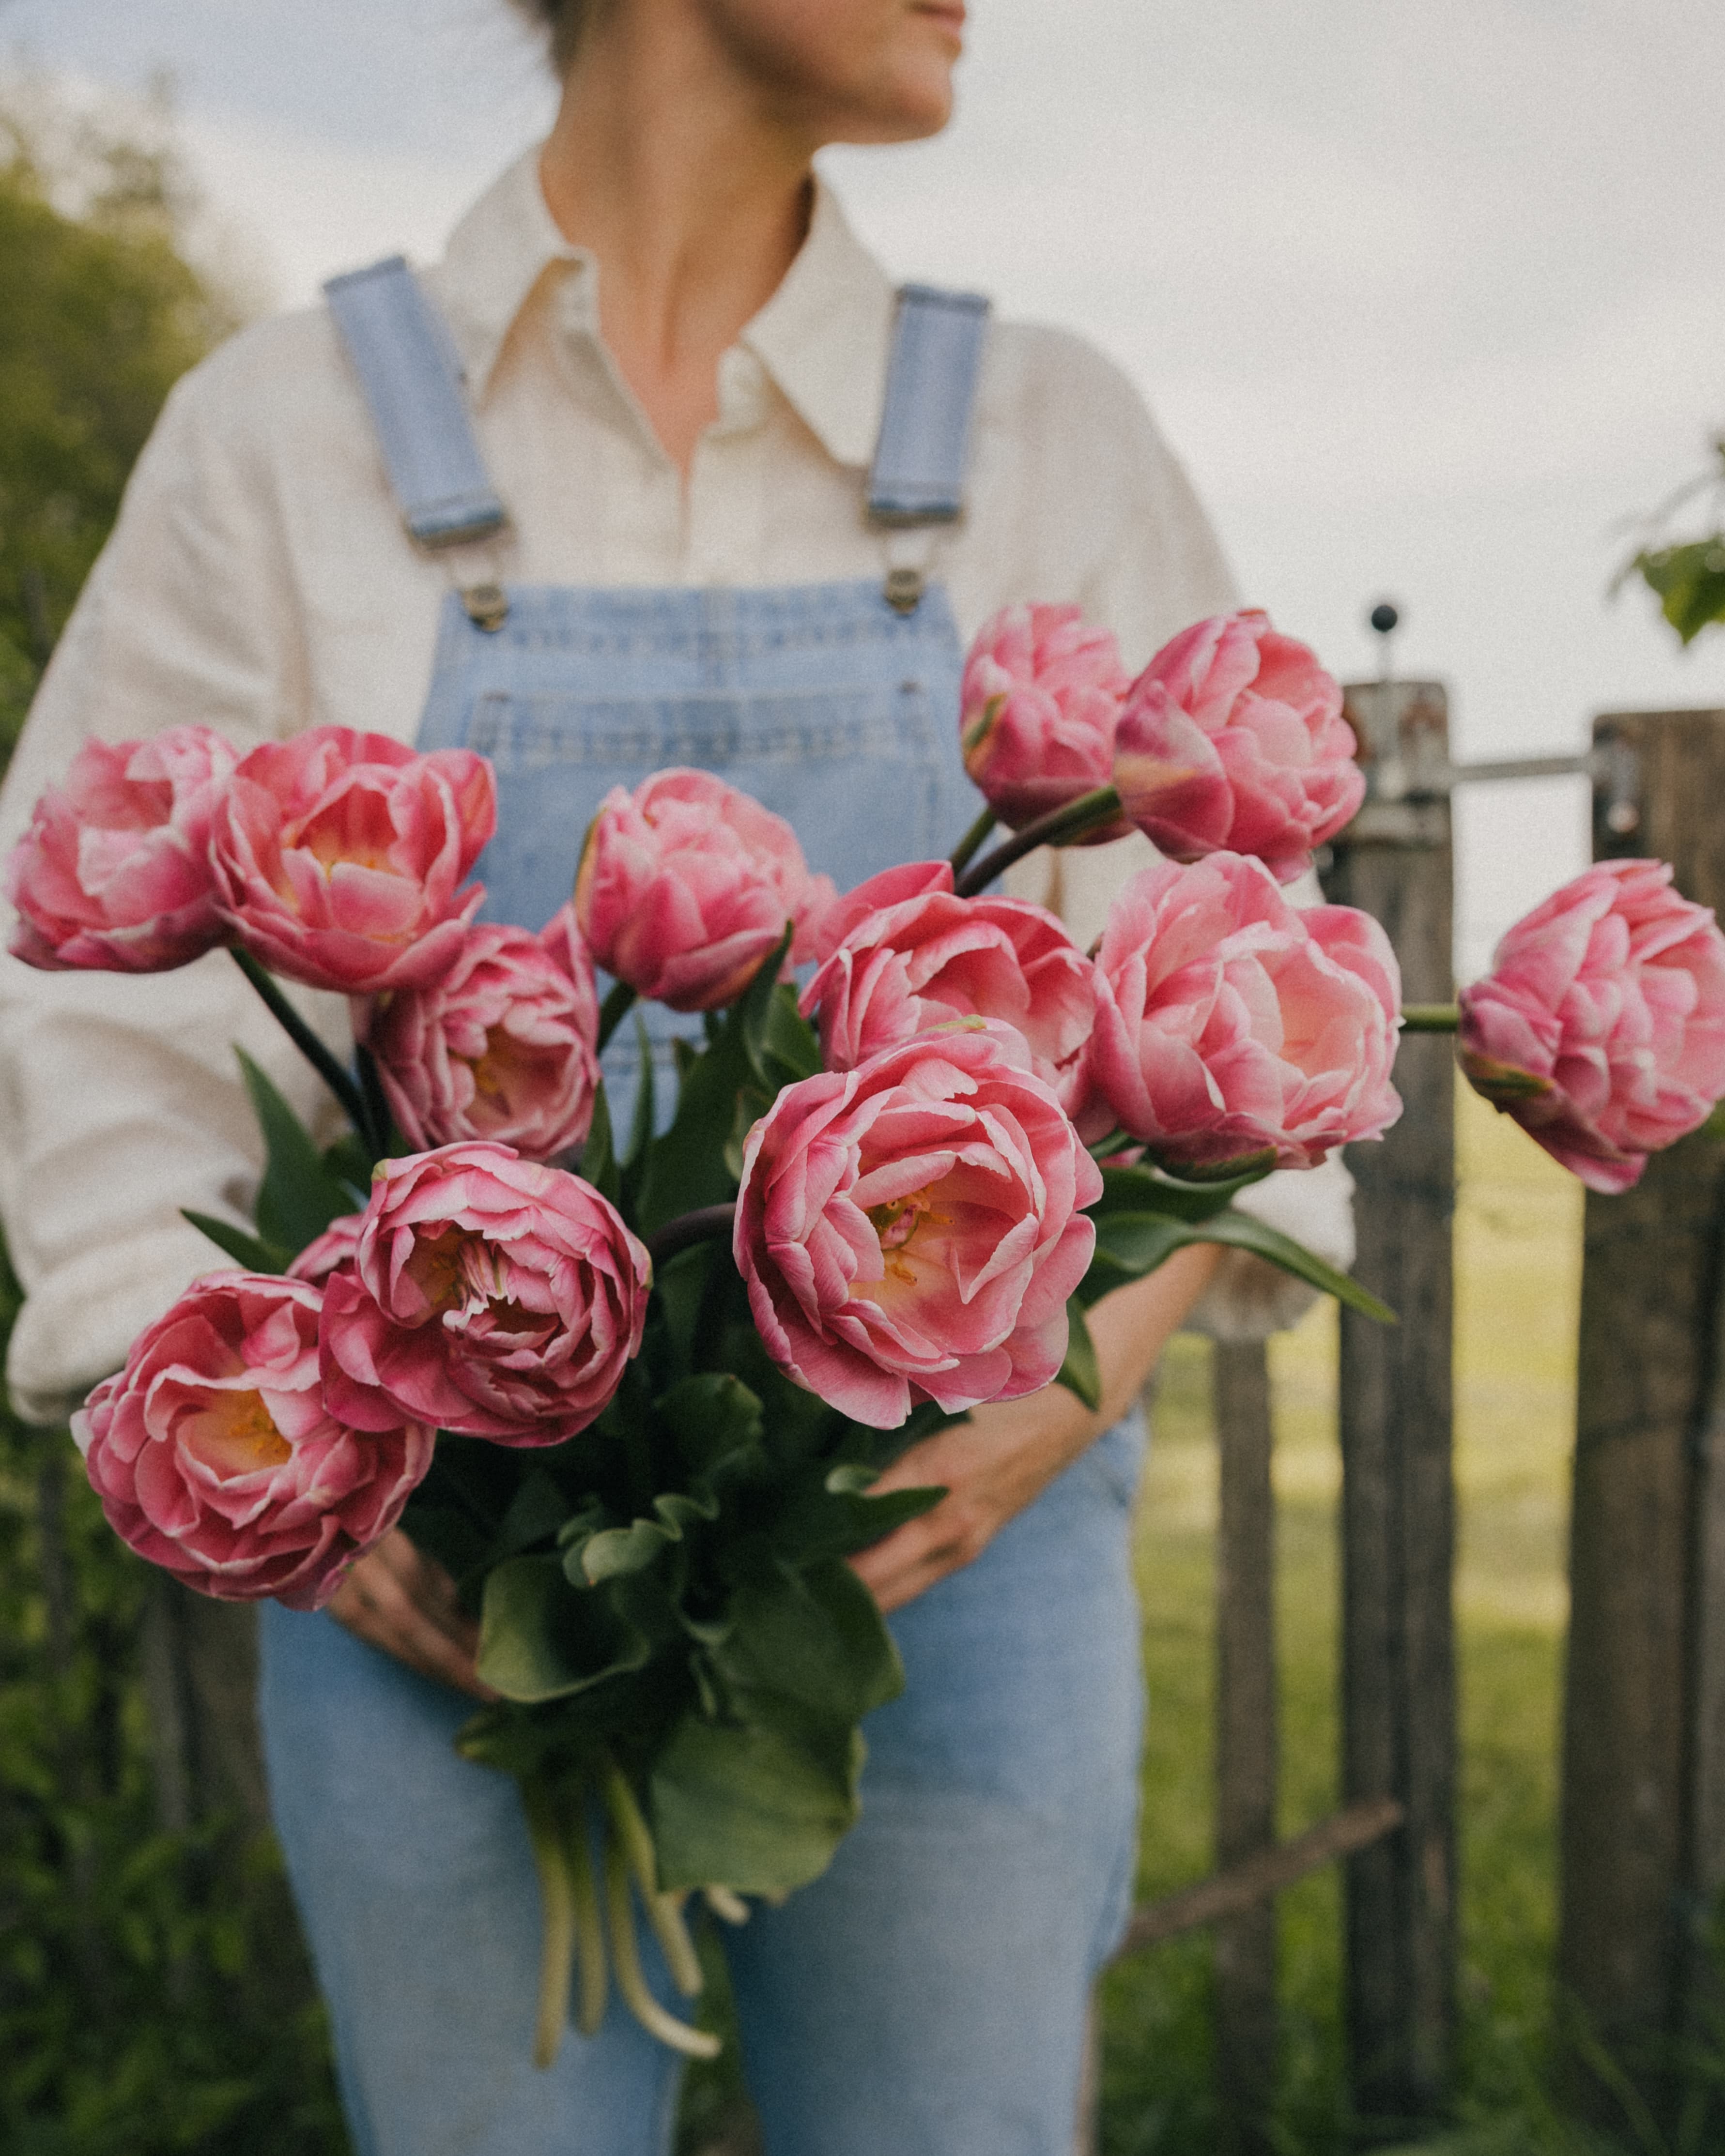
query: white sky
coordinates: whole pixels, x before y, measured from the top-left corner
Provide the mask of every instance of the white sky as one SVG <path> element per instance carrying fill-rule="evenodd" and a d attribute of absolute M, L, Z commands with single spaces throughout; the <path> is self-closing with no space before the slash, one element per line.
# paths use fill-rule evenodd
<path fill-rule="evenodd" d="M 1650 506 L 1700 465 L 1710 425 L 1725 419 L 1724 10 L 1656 0 L 975 0 L 959 119 L 943 139 L 909 150 L 834 154 L 829 168 L 863 230 L 895 271 L 982 285 L 1008 311 L 1086 331 L 1132 371 L 1196 478 L 1248 593 L 1345 675 L 1376 670 L 1363 610 L 1386 593 L 1405 608 L 1398 668 L 1449 680 L 1461 752 L 1473 756 L 1580 747 L 1595 709 L 1725 703 L 1725 630 L 1681 655 L 1639 591 L 1605 603 L 1619 520 Z M 543 123 L 548 101 L 534 54 L 499 0 L 0 0 L 0 37 L 34 64 L 131 89 L 164 68 L 177 80 L 187 148 L 219 211 L 259 255 L 283 302 L 305 301 L 325 274 L 398 249 L 428 258 L 479 186 Z M 1476 971 L 1501 927 L 1584 857 L 1580 783 L 1559 782 L 1472 793 L 1462 816 L 1462 967 Z"/>

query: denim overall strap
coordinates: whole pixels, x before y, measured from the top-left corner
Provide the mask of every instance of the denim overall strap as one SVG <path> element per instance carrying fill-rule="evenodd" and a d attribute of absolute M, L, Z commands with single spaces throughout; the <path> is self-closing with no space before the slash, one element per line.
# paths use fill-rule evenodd
<path fill-rule="evenodd" d="M 469 417 L 460 362 L 447 327 L 403 259 L 397 256 L 330 280 L 324 287 L 335 324 L 357 372 L 404 523 L 416 542 L 432 550 L 484 538 L 502 528 L 506 514 L 488 475 Z"/>
<path fill-rule="evenodd" d="M 335 322 L 358 376 L 403 521 L 416 542 L 434 548 L 485 537 L 502 526 L 506 513 L 487 475 L 468 413 L 460 363 L 444 323 L 402 256 L 329 280 L 324 288 Z M 893 526 L 952 522 L 962 514 L 971 415 L 990 305 L 984 295 L 911 284 L 899 291 L 880 432 L 868 484 L 867 506 L 871 521 Z"/>
<path fill-rule="evenodd" d="M 952 522 L 962 514 L 971 413 L 985 337 L 989 302 L 980 295 L 908 284 L 900 290 L 878 442 L 868 484 L 867 503 L 870 521 L 891 526 Z"/>

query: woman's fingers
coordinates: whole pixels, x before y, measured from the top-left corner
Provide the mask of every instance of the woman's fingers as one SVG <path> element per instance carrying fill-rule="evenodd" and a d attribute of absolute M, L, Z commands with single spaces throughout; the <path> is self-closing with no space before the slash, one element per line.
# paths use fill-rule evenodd
<path fill-rule="evenodd" d="M 328 1606 L 331 1614 L 358 1637 L 426 1676 L 485 1701 L 497 1697 L 477 1676 L 478 1626 L 461 1609 L 449 1573 L 423 1554 L 399 1529 L 354 1564 Z"/>

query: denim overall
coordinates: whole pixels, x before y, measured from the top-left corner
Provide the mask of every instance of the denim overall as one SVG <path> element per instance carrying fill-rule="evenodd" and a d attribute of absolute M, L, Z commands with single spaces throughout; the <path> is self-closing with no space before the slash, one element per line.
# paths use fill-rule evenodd
<path fill-rule="evenodd" d="M 1126 1527 L 1143 1440 L 1135 1419 L 1109 1432 L 983 1553 L 891 1620 L 908 1677 L 904 1695 L 867 1719 L 862 1819 L 820 1881 L 725 1934 L 747 2071 L 772 2156 L 1069 2156 L 1088 1984 L 1123 1921 L 1132 1875 L 1142 1685 Z M 470 589 L 447 600 L 420 744 L 483 751 L 499 777 L 499 831 L 480 865 L 490 916 L 539 927 L 568 896 L 584 827 L 605 790 L 673 763 L 714 769 L 793 823 L 811 865 L 845 887 L 894 862 L 946 852 L 975 814 L 956 744 L 960 647 L 944 591 L 898 569 L 888 580 L 762 589 Z M 530 2064 L 540 1923 L 537 1891 L 514 1784 L 453 1751 L 470 1703 L 357 1640 L 331 1619 L 264 1606 L 260 1707 L 275 1817 L 331 2017 L 355 2156 L 666 2156 L 681 2065 L 615 2004 L 595 2039 L 571 2035 L 550 2071 Z M 400 265 L 382 265 L 331 290 L 406 520 L 422 545 L 495 529 L 503 518 L 475 444 L 447 332 Z M 983 318 L 978 302 L 911 287 L 902 297 L 870 504 L 877 522 L 915 523 L 956 515 Z M 614 1098 L 634 1051 L 623 1044 L 607 1060 Z M 650 1938 L 642 1953 L 660 1995 L 672 1994 Z M 655 1064 L 674 1023 L 656 1013 Z"/>

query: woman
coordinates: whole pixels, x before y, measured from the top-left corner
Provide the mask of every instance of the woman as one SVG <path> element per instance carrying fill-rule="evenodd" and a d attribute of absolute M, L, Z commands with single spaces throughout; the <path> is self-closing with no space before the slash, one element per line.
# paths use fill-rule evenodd
<path fill-rule="evenodd" d="M 500 771 L 501 831 L 481 868 L 495 913 L 537 927 L 567 895 L 581 830 L 604 786 L 673 762 L 715 767 L 796 820 L 813 866 L 840 882 L 950 846 L 971 816 L 954 738 L 960 636 L 1010 599 L 1073 599 L 1117 630 L 1129 663 L 1233 595 L 1203 516 L 1130 388 L 1081 344 L 1045 331 L 990 329 L 963 295 L 896 300 L 811 167 L 824 142 L 911 140 L 945 124 L 964 16 L 958 0 L 535 0 L 565 84 L 553 132 L 479 203 L 418 286 L 396 271 L 337 284 L 327 310 L 247 331 L 176 392 L 42 693 L 4 801 L 6 837 L 80 740 L 200 720 L 241 747 L 326 721 L 484 749 Z M 748 2076 L 774 2156 L 1048 2156 L 1070 2145 L 1087 1986 L 1123 1917 L 1132 1876 L 1139 1681 L 1125 1531 L 1142 1434 L 1122 1416 L 1216 1266 L 1200 1250 L 1107 1300 L 1091 1317 L 1106 1383 L 1100 1416 L 1060 1391 L 981 1413 L 909 1454 L 886 1481 L 947 1486 L 943 1502 L 856 1560 L 896 1626 L 907 1692 L 870 1720 L 863 1820 L 824 1879 L 728 1938 Z M 678 2063 L 620 2012 L 541 2076 L 528 2065 L 538 1905 L 513 1787 L 450 1748 L 476 1685 L 473 1630 L 444 1579 L 398 1535 L 355 1568 L 327 1615 L 264 1610 L 262 1711 L 276 1814 L 335 2025 L 344 2097 L 360 2156 L 662 2151 L 670 2130 Z M 45 1419 L 122 1358 L 131 1336 L 209 1260 L 177 1208 L 231 1201 L 256 1171 L 227 1045 L 239 1038 L 315 1109 L 216 961 L 139 983 L 4 970 L 3 1051 L 15 1116 L 6 1221 L 31 1294 L 12 1350 L 14 1391 Z M 1058 901 L 1082 941 L 1143 849 L 1130 842 L 1023 867 L 1019 894 Z M 1227 1325 L 1264 1289 L 1245 1266 L 1211 1291 L 1212 1318 Z M 1301 1230 L 1335 1249 L 1310 1177 Z M 306 999 L 337 1044 L 346 1014 Z"/>

